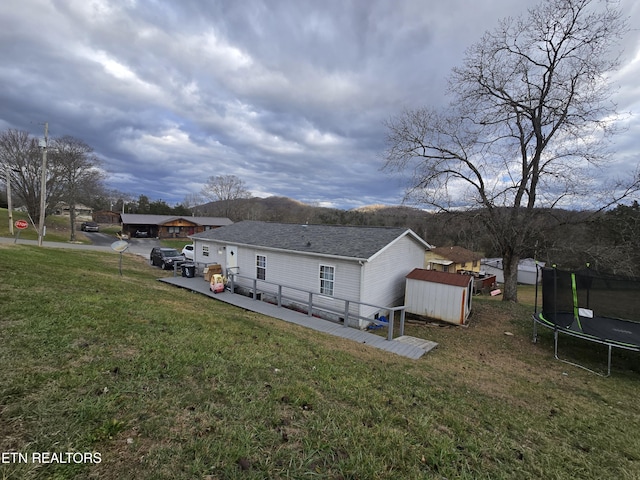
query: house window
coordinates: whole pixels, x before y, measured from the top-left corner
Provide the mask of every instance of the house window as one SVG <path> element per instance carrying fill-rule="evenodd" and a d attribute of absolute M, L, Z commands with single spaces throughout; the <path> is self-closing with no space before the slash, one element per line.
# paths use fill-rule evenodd
<path fill-rule="evenodd" d="M 209 246 L 207 245 L 203 245 L 202 248 L 202 253 L 204 257 L 208 257 L 209 255 Z"/>
<path fill-rule="evenodd" d="M 449 272 L 449 266 L 447 265 L 443 265 L 443 267 L 442 271 L 445 272 Z"/>
<path fill-rule="evenodd" d="M 260 280 L 265 280 L 266 278 L 266 256 L 260 255 L 256 255 L 256 278 Z"/>
<path fill-rule="evenodd" d="M 179 233 L 181 229 L 181 227 L 175 226 L 172 226 L 168 227 L 168 232 L 171 233 Z"/>
<path fill-rule="evenodd" d="M 333 296 L 334 292 L 335 268 L 336 267 L 324 265 L 320 265 L 320 294 L 326 295 Z"/>

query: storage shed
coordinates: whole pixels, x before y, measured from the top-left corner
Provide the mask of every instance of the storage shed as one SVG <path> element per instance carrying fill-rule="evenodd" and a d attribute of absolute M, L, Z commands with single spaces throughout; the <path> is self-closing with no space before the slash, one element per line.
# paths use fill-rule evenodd
<path fill-rule="evenodd" d="M 405 300 L 406 311 L 418 315 L 424 316 L 454 324 L 465 324 L 471 311 L 473 286 L 473 276 L 464 274 L 457 274 L 416 268 L 406 276 Z"/>

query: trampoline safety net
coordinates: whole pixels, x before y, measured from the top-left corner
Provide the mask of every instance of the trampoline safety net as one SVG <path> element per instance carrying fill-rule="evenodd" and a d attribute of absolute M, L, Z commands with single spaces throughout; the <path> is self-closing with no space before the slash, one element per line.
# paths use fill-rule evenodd
<path fill-rule="evenodd" d="M 545 320 L 558 326 L 599 338 L 622 343 L 640 345 L 640 285 L 640 281 L 602 275 L 590 269 L 585 269 L 578 271 L 564 271 L 553 268 L 542 268 L 542 290 L 543 294 L 542 311 Z"/>

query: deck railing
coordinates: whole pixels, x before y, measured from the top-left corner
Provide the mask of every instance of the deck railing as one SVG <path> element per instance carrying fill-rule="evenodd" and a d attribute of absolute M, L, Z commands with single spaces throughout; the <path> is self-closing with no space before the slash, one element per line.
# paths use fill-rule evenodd
<path fill-rule="evenodd" d="M 258 294 L 267 294 L 275 296 L 278 307 L 283 307 L 283 300 L 289 300 L 296 304 L 306 306 L 307 316 L 312 316 L 314 310 L 329 313 L 343 317 L 343 327 L 350 327 L 350 319 L 364 320 L 379 325 L 388 325 L 384 322 L 349 312 L 352 305 L 372 307 L 376 309 L 389 311 L 387 340 L 393 340 L 394 324 L 397 311 L 400 321 L 399 332 L 400 336 L 404 335 L 405 317 L 405 306 L 390 307 L 371 304 L 318 293 L 287 285 L 257 279 L 227 271 L 228 282 L 231 292 L 235 292 L 236 280 L 240 279 L 249 280 L 251 287 L 240 285 L 245 288 L 250 288 L 253 300 L 258 301 Z M 343 308 L 339 310 L 317 303 L 318 299 L 329 300 L 343 304 Z M 307 300 L 303 300 L 299 297 L 288 296 L 283 293 L 283 289 L 301 292 Z M 259 285 L 270 285 L 274 287 L 273 291 L 259 291 Z"/>

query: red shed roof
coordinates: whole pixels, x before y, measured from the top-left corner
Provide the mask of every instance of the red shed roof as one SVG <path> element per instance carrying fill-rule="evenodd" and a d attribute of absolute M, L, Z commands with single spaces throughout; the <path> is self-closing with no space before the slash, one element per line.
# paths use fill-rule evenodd
<path fill-rule="evenodd" d="M 416 268 L 405 277 L 411 279 L 454 286 L 467 287 L 473 276 L 468 275 L 444 272 Z"/>

